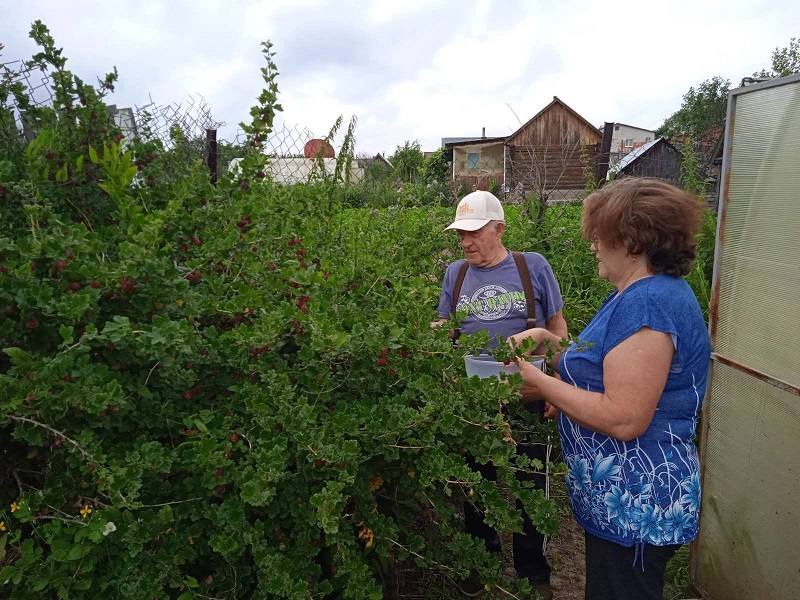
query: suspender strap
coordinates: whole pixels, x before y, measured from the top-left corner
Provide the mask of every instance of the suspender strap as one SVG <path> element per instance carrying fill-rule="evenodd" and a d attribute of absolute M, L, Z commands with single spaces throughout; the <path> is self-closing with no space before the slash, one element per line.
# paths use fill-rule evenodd
<path fill-rule="evenodd" d="M 461 266 L 456 279 L 452 295 L 452 299 L 451 314 L 454 315 L 456 314 L 458 300 L 463 284 L 465 277 L 469 267 L 469 262 L 465 260 Z M 454 343 L 460 335 L 460 329 L 451 329 L 450 334 L 450 338 Z"/>
<path fill-rule="evenodd" d="M 536 327 L 535 309 L 535 296 L 529 270 L 523 253 L 514 251 L 512 254 L 516 264 L 521 280 L 526 300 L 528 316 L 527 321 L 528 328 L 532 328 Z"/>

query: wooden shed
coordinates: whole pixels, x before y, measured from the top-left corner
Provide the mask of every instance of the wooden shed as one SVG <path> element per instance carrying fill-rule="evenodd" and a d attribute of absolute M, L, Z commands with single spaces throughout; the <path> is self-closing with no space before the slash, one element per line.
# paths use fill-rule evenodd
<path fill-rule="evenodd" d="M 476 189 L 487 189 L 494 183 L 502 188 L 504 195 L 519 199 L 532 193 L 547 201 L 561 201 L 581 198 L 588 182 L 598 179 L 598 161 L 603 135 L 601 131 L 554 95 L 553 101 L 508 137 L 443 138 L 443 146 L 451 157 L 453 182 L 467 183 Z"/>
<path fill-rule="evenodd" d="M 554 100 L 505 140 L 505 188 L 506 192 L 527 194 L 532 192 L 547 200 L 569 200 L 578 197 L 585 188 L 588 180 L 595 179 L 603 132 L 555 96 Z"/>
<path fill-rule="evenodd" d="M 664 136 L 636 148 L 626 155 L 609 169 L 609 178 L 613 174 L 615 178 L 630 176 L 643 177 L 652 177 L 666 180 L 676 186 L 680 186 L 682 156 L 679 150 L 672 145 Z"/>

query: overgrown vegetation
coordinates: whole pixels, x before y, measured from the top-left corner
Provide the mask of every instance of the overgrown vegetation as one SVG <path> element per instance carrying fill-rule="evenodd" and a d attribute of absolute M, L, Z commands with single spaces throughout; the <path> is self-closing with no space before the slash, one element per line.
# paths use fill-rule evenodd
<path fill-rule="evenodd" d="M 477 337 L 454 349 L 445 330 L 430 331 L 444 268 L 459 246 L 442 231 L 453 212 L 422 192 L 442 171 L 441 154 L 421 163 L 415 180 L 399 182 L 386 172 L 394 209 L 380 209 L 365 195 L 370 208 L 354 208 L 358 186 L 341 187 L 342 172 L 314 185 L 277 186 L 268 181 L 262 147 L 280 107 L 271 44 L 264 44 L 264 90 L 243 127 L 249 138 L 239 170 L 212 188 L 206 168 L 179 143 L 170 148 L 150 139 L 125 140 L 105 119 L 104 93 L 114 90 L 115 72 L 99 81 L 99 92 L 70 73 L 47 29 L 37 21 L 31 34 L 43 50 L 33 60 L 53 75 L 55 104 L 44 108 L 25 106 L 26 92 L 10 75 L 0 83 L 0 101 L 24 105 L 38 135 L 31 144 L 11 135 L 0 149 L 0 362 L 0 588 L 7 598 L 306 598 L 311 597 L 380 598 L 398 564 L 409 564 L 458 580 L 476 565 L 489 586 L 524 595 L 526 586 L 504 579 L 497 561 L 463 531 L 457 506 L 467 498 L 484 508 L 489 522 L 504 532 L 521 528 L 518 497 L 543 531 L 554 532 L 557 508 L 539 492 L 519 486 L 514 470 L 543 468 L 515 455 L 514 441 L 539 435 L 511 386 L 463 377 L 462 353 L 487 342 Z M 562 284 L 570 327 L 578 332 L 607 294 L 587 245 L 578 236 L 580 207 L 548 208 L 543 227 L 522 207 L 509 207 L 509 247 L 546 251 Z M 464 463 L 465 447 L 478 460 L 498 464 L 499 484 L 483 480 Z M 340 154 L 353 157 L 353 121 Z"/>

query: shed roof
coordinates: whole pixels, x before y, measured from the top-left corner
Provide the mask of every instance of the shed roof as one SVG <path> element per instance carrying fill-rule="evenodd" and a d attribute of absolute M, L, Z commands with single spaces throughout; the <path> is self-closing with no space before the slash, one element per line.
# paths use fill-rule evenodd
<path fill-rule="evenodd" d="M 655 130 L 627 124 L 618 122 L 616 122 L 612 123 L 616 126 L 622 126 L 647 132 L 654 132 Z"/>
<path fill-rule="evenodd" d="M 503 142 L 507 138 L 501 136 L 501 137 L 466 138 L 443 138 L 443 147 L 450 148 L 457 146 L 479 145 L 484 144 Z M 444 140 L 455 140 L 445 143 Z"/>
<path fill-rule="evenodd" d="M 506 138 L 506 142 L 510 141 L 515 137 L 523 132 L 530 124 L 547 111 L 555 104 L 559 104 L 570 113 L 585 124 L 587 128 L 596 133 L 599 137 L 603 137 L 598 128 L 582 116 L 556 96 L 554 96 L 552 101 L 524 124 L 515 132 Z"/>
<path fill-rule="evenodd" d="M 644 144 L 636 148 L 621 158 L 619 161 L 609 168 L 608 175 L 620 173 L 645 155 L 654 147 L 660 143 L 664 143 L 677 152 L 679 151 L 669 143 L 668 138 L 663 136 Z"/>

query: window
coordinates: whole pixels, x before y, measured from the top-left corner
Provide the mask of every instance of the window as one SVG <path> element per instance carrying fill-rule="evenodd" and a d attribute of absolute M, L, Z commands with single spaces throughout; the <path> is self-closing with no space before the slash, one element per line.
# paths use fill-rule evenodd
<path fill-rule="evenodd" d="M 647 136 L 645 139 L 645 143 L 649 143 L 651 141 L 651 137 Z"/>
<path fill-rule="evenodd" d="M 467 158 L 467 169 L 477 169 L 479 166 L 479 161 L 480 153 L 475 153 L 469 152 Z"/>
<path fill-rule="evenodd" d="M 631 138 L 627 138 L 626 140 L 625 138 L 624 145 L 625 147 L 629 148 L 633 147 L 634 140 Z"/>
<path fill-rule="evenodd" d="M 619 129 L 619 125 L 615 125 L 614 129 L 616 130 L 614 131 L 618 131 Z"/>

